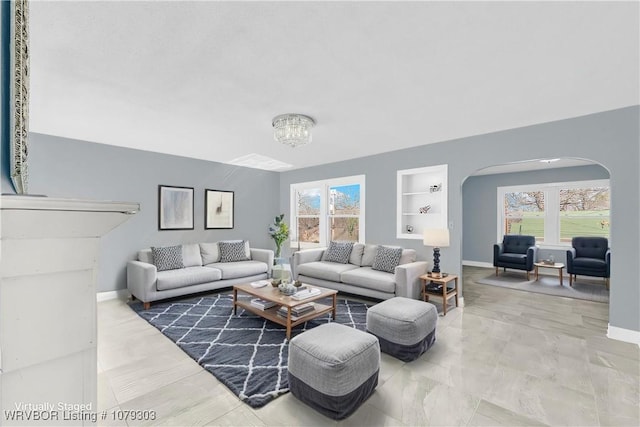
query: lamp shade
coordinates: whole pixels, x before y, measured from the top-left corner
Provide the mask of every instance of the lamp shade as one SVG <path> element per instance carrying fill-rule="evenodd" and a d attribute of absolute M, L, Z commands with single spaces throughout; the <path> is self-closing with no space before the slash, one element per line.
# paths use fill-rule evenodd
<path fill-rule="evenodd" d="M 449 234 L 449 230 L 445 228 L 430 228 L 424 230 L 423 237 L 423 242 L 425 246 L 438 247 L 448 247 L 450 243 Z"/>

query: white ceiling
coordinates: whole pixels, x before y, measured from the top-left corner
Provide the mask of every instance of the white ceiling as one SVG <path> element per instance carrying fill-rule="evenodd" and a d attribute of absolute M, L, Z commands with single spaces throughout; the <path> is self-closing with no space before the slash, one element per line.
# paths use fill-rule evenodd
<path fill-rule="evenodd" d="M 161 2 L 50 2 L 30 2 L 31 72 L 30 130 L 37 132 L 126 147 L 223 162 L 255 154 L 272 158 L 299 168 L 457 138 L 577 116 L 639 104 L 639 2 L 614 3 L 556 2 Z M 271 118 L 285 112 L 303 113 L 316 119 L 312 145 L 292 149 L 272 141 Z"/>

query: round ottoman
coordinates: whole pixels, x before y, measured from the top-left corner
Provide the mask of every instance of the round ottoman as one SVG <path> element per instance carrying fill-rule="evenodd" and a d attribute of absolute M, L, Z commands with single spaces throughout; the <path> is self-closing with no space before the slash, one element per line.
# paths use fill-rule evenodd
<path fill-rule="evenodd" d="M 309 330 L 291 339 L 288 358 L 288 378 L 290 391 L 295 397 L 321 413 L 333 419 L 343 419 L 352 414 L 373 392 L 378 382 L 380 358 L 380 350 L 377 338 L 372 335 L 347 326 L 335 323 L 328 323 Z"/>
<path fill-rule="evenodd" d="M 391 355 L 403 361 L 408 362 L 414 360 L 430 348 L 435 341 L 435 333 L 438 316 L 436 307 L 432 303 L 401 297 L 394 297 L 375 305 L 368 310 L 366 322 L 367 331 L 379 338 L 381 351 Z"/>

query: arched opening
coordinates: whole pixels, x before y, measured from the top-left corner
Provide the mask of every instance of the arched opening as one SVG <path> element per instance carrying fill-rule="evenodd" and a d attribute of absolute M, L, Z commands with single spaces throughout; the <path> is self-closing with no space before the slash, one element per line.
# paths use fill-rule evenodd
<path fill-rule="evenodd" d="M 485 285 L 603 303 L 607 319 L 609 312 L 609 293 L 604 278 L 579 275 L 576 282 L 570 287 L 566 256 L 574 236 L 600 236 L 609 238 L 611 228 L 615 226 L 610 220 L 609 170 L 600 164 L 587 159 L 561 158 L 557 159 L 534 159 L 506 164 L 488 166 L 478 170 L 466 177 L 461 184 L 463 223 L 463 229 L 461 246 L 462 274 L 465 287 L 465 306 L 473 305 L 473 297 L 480 293 L 495 294 L 495 290 L 488 290 Z M 493 245 L 501 242 L 504 234 L 531 235 L 535 237 L 537 249 L 535 262 L 554 262 L 554 267 L 538 266 L 538 280 L 534 269 L 528 277 L 525 270 L 494 268 Z"/>

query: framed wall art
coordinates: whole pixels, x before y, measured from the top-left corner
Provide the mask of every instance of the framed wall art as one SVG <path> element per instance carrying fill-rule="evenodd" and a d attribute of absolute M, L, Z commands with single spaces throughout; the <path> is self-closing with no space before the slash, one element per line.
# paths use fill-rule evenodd
<path fill-rule="evenodd" d="M 158 199 L 158 230 L 194 230 L 194 189 L 190 187 L 181 187 L 160 185 Z"/>
<path fill-rule="evenodd" d="M 234 228 L 234 191 L 225 191 L 205 189 L 205 229 L 230 229 Z"/>

